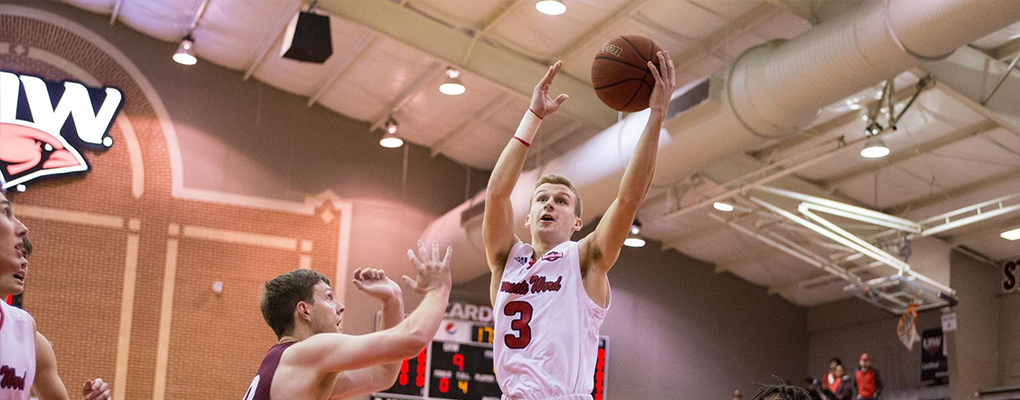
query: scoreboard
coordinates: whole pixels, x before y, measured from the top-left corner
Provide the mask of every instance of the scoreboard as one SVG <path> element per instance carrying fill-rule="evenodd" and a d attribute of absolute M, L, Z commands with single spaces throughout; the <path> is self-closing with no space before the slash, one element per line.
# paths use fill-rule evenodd
<path fill-rule="evenodd" d="M 398 399 L 403 400 L 499 400 L 502 394 L 495 376 L 493 346 L 494 335 L 492 326 L 485 323 L 445 319 L 432 342 L 415 357 L 403 361 L 396 382 L 388 389 L 373 395 L 374 400 Z M 608 344 L 608 337 L 600 337 L 596 367 L 593 372 L 594 388 L 592 395 L 595 400 L 605 400 L 606 360 Z"/>

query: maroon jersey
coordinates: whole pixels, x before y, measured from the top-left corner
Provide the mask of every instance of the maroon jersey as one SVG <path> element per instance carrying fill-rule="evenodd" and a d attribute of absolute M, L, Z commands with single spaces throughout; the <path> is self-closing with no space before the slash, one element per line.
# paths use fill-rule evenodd
<path fill-rule="evenodd" d="M 270 400 L 271 385 L 277 368 L 283 353 L 286 349 L 297 342 L 286 342 L 277 344 L 271 347 L 261 364 L 257 372 L 258 372 L 244 396 L 242 400 Z"/>

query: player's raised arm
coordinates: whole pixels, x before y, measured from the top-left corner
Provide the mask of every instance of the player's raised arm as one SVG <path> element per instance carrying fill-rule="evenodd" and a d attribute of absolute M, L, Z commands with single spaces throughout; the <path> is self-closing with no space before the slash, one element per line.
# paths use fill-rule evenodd
<path fill-rule="evenodd" d="M 535 86 L 529 108 L 526 112 L 518 129 L 501 154 L 490 177 L 487 187 L 483 224 L 483 238 L 488 265 L 494 274 L 502 271 L 507 255 L 516 240 L 513 233 L 513 213 L 510 197 L 522 171 L 528 151 L 543 118 L 557 111 L 560 106 L 569 96 L 561 93 L 554 99 L 549 96 L 549 89 L 563 62 L 557 61 L 554 65 L 550 66 L 546 74 Z"/>
<path fill-rule="evenodd" d="M 353 284 L 360 290 L 382 302 L 383 329 L 393 328 L 401 323 L 404 317 L 404 307 L 402 299 L 402 291 L 398 285 L 386 276 L 384 271 L 380 269 L 360 268 L 354 271 Z M 336 378 L 330 398 L 343 399 L 366 394 L 383 390 L 392 386 L 399 373 L 400 361 L 393 362 L 341 373 Z"/>
<path fill-rule="evenodd" d="M 438 244 L 434 242 L 431 258 L 420 240 L 418 257 L 411 249 L 407 253 L 417 269 L 417 279 L 403 277 L 404 281 L 413 289 L 426 294 L 416 310 L 395 327 L 367 335 L 356 336 L 329 333 L 314 335 L 292 346 L 280 361 L 299 368 L 306 368 L 319 375 L 360 369 L 384 363 L 393 363 L 417 355 L 431 340 L 438 329 L 445 312 L 452 283 L 449 266 L 452 248 L 448 248 L 445 257 L 440 258 Z"/>
<path fill-rule="evenodd" d="M 652 62 L 647 63 L 655 80 L 655 86 L 652 91 L 649 102 L 651 110 L 647 124 L 639 139 L 633 155 L 625 171 L 617 197 L 608 209 L 594 231 L 581 241 L 580 248 L 582 265 L 589 266 L 588 272 L 603 274 L 607 273 L 615 263 L 638 209 L 643 202 L 652 181 L 655 167 L 660 132 L 675 84 L 675 69 L 668 53 L 664 51 L 656 54 L 661 68 L 656 68 Z"/>

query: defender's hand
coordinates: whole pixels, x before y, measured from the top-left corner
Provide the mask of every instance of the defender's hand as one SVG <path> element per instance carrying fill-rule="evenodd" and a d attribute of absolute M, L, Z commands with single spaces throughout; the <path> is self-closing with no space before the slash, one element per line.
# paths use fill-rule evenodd
<path fill-rule="evenodd" d="M 440 258 L 438 242 L 433 242 L 432 254 L 430 258 L 422 240 L 418 240 L 418 251 L 420 255 L 416 256 L 414 251 L 409 249 L 407 254 L 417 271 L 417 275 L 416 279 L 412 279 L 406 275 L 402 277 L 403 281 L 410 287 L 418 292 L 425 293 L 429 291 L 442 288 L 447 290 L 452 286 L 452 282 L 449 265 L 452 253 L 452 246 L 448 247 L 444 258 Z"/>
<path fill-rule="evenodd" d="M 386 301 L 392 298 L 401 296 L 402 291 L 397 283 L 386 277 L 385 272 L 380 269 L 373 269 L 369 268 L 363 269 L 359 268 L 354 271 L 354 276 L 353 283 L 358 289 L 375 298 Z"/>
<path fill-rule="evenodd" d="M 557 111 L 561 104 L 570 97 L 566 94 L 560 94 L 555 99 L 549 98 L 549 89 L 556 75 L 562 67 L 562 61 L 557 61 L 554 65 L 550 66 L 546 74 L 540 82 L 535 86 L 529 109 L 540 118 L 544 118 L 549 115 Z"/>
<path fill-rule="evenodd" d="M 82 389 L 82 397 L 86 400 L 109 400 L 111 397 L 110 389 L 107 383 L 100 378 L 96 378 L 95 380 L 90 380 L 85 382 Z"/>
<path fill-rule="evenodd" d="M 662 69 L 661 72 L 650 60 L 647 64 L 655 80 L 655 85 L 650 96 L 649 103 L 651 109 L 653 113 L 659 113 L 664 116 L 675 87 L 675 67 L 667 51 L 662 51 L 656 54 L 659 60 L 659 64 Z"/>

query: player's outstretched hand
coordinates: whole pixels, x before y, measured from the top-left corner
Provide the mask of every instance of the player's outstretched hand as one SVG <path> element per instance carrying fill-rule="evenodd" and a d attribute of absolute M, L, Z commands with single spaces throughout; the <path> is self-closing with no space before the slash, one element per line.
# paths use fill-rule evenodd
<path fill-rule="evenodd" d="M 354 271 L 354 276 L 353 283 L 358 289 L 375 298 L 386 301 L 392 298 L 401 296 L 402 292 L 398 284 L 387 277 L 382 269 L 364 268 L 366 269 L 359 268 Z"/>
<path fill-rule="evenodd" d="M 554 65 L 550 66 L 547 72 L 540 82 L 535 86 L 529 109 L 537 116 L 543 118 L 557 111 L 561 104 L 570 97 L 566 94 L 560 94 L 553 100 L 549 95 L 549 89 L 556 75 L 562 67 L 562 61 L 557 61 Z"/>
<path fill-rule="evenodd" d="M 449 265 L 452 253 L 452 246 L 447 248 L 445 257 L 440 258 L 439 247 L 438 242 L 433 242 L 431 258 L 426 249 L 423 240 L 418 240 L 418 256 L 413 250 L 409 249 L 407 253 L 417 272 L 417 278 L 413 279 L 405 275 L 402 278 L 406 285 L 419 292 L 423 293 L 441 288 L 448 290 L 452 285 L 450 270 Z"/>
<path fill-rule="evenodd" d="M 111 399 L 111 392 L 107 383 L 100 378 L 96 378 L 95 380 L 90 380 L 85 382 L 82 388 L 82 397 L 86 400 L 107 400 Z"/>
<path fill-rule="evenodd" d="M 667 51 L 656 52 L 661 70 L 650 61 L 647 64 L 655 80 L 655 85 L 650 96 L 649 104 L 653 112 L 658 112 L 664 114 L 668 108 L 669 102 L 675 87 L 675 69 L 674 64 Z"/>

